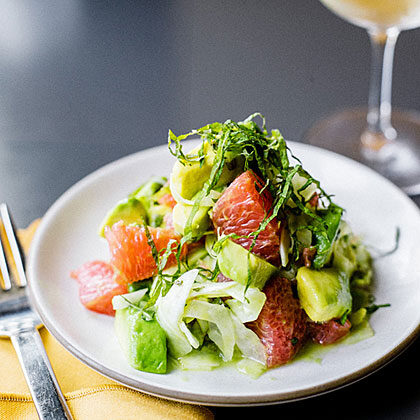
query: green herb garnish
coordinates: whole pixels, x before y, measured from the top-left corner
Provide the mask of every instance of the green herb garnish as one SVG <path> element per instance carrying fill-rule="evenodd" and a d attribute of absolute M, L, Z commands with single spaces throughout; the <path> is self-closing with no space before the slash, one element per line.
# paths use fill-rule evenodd
<path fill-rule="evenodd" d="M 216 122 L 177 137 L 173 132 L 169 130 L 168 141 L 169 150 L 184 165 L 203 161 L 204 144 L 208 143 L 213 149 L 215 153 L 214 163 L 209 178 L 196 196 L 195 201 L 184 231 L 183 243 L 201 239 L 193 237 L 191 226 L 194 217 L 200 207 L 201 203 L 217 185 L 224 167 L 234 162 L 242 164 L 244 171 L 250 169 L 265 183 L 260 193 L 267 189 L 273 198 L 273 204 L 271 209 L 255 232 L 251 232 L 248 236 L 253 239 L 249 252 L 251 252 L 259 235 L 273 219 L 283 220 L 288 218 L 290 214 L 300 213 L 308 216 L 307 229 L 313 232 L 314 241 L 313 246 L 317 251 L 314 263 L 315 268 L 320 268 L 325 265 L 331 252 L 333 243 L 341 217 L 342 209 L 338 206 L 332 203 L 331 197 L 327 195 L 321 187 L 319 182 L 307 173 L 302 167 L 301 162 L 290 153 L 284 138 L 278 130 L 267 131 L 265 119 L 261 114 L 255 113 L 242 122 L 235 122 L 229 119 L 224 123 Z M 326 199 L 328 206 L 324 211 L 307 205 L 309 200 L 304 198 L 304 191 L 313 184 L 317 186 L 319 193 L 320 200 Z M 185 154 L 181 142 L 191 136 L 200 136 L 202 141 L 201 153 Z M 305 179 L 304 183 L 296 192 L 292 181 L 297 174 Z M 295 231 L 291 236 L 294 244 L 299 244 Z M 261 127 L 254 121 L 258 116 L 263 120 Z M 299 253 L 295 247 L 296 259 Z M 293 159 L 294 165 L 290 160 L 289 156 Z"/>

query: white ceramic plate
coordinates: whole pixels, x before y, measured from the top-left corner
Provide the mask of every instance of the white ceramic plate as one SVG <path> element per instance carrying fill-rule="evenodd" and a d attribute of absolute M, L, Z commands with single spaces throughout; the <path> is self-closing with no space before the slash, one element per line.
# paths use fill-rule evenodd
<path fill-rule="evenodd" d="M 393 247 L 397 225 L 401 230 L 400 246 L 394 254 L 376 261 L 376 303 L 390 303 L 391 307 L 378 310 L 371 316 L 371 324 L 375 332 L 375 336 L 351 345 L 340 345 L 325 354 L 321 363 L 299 360 L 282 367 L 269 371 L 256 380 L 242 374 L 232 367 L 207 372 L 175 371 L 165 375 L 151 374 L 134 370 L 127 363 L 120 349 L 113 331 L 113 318 L 86 310 L 79 302 L 76 282 L 69 277 L 69 272 L 88 260 L 109 258 L 106 243 L 97 236 L 97 227 L 108 209 L 152 175 L 169 175 L 174 159 L 164 146 L 151 149 L 123 158 L 96 171 L 69 189 L 47 212 L 35 237 L 29 259 L 28 271 L 31 297 L 46 327 L 69 351 L 92 368 L 121 383 L 144 392 L 171 399 L 210 405 L 243 405 L 266 404 L 297 399 L 319 394 L 353 382 L 376 370 L 401 352 L 418 335 L 420 328 L 420 212 L 410 199 L 389 182 L 369 169 L 348 159 L 326 151 L 298 143 L 288 142 L 293 153 L 301 159 L 304 165 L 322 184 L 326 191 L 335 195 L 335 202 L 347 209 L 345 216 L 355 232 L 363 235 L 366 242 L 382 249 Z"/>

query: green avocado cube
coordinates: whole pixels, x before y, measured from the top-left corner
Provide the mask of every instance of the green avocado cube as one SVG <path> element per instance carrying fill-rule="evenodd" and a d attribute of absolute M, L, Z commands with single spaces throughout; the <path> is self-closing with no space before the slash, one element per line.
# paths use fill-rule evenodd
<path fill-rule="evenodd" d="M 197 156 L 203 146 L 203 155 L 204 157 L 202 161 L 190 162 L 184 164 L 178 161 L 174 165 L 171 174 L 171 189 L 176 200 L 178 195 L 183 198 L 190 200 L 201 190 L 208 179 L 212 170 L 216 155 L 212 146 L 206 142 L 203 144 L 193 149 L 187 156 Z M 232 181 L 243 169 L 243 164 L 240 164 L 240 159 L 234 159 L 224 166 L 216 187 L 225 185 Z"/>
<path fill-rule="evenodd" d="M 124 353 L 130 365 L 137 370 L 154 373 L 166 373 L 167 369 L 167 353 L 166 334 L 155 319 L 149 320 L 142 319 L 141 311 L 132 307 L 122 309 L 116 310 L 115 321 L 115 329 L 117 338 Z"/>
<path fill-rule="evenodd" d="M 210 218 L 208 214 L 210 207 L 199 207 L 197 212 L 195 213 L 191 223 L 191 233 L 193 237 L 201 237 L 206 231 L 209 227 L 210 223 Z M 177 233 L 184 235 L 185 233 L 184 231 L 188 220 L 190 216 L 193 206 L 177 203 L 173 209 L 173 214 L 172 212 L 174 228 Z"/>
<path fill-rule="evenodd" d="M 103 237 L 104 235 L 104 231 L 106 226 L 111 226 L 121 220 L 126 224 L 137 223 L 142 224 L 143 220 L 147 220 L 147 211 L 143 203 L 139 200 L 133 197 L 131 197 L 120 201 L 107 213 L 99 228 L 99 235 Z"/>
<path fill-rule="evenodd" d="M 163 188 L 163 187 L 168 180 L 164 177 L 151 177 L 147 182 L 143 184 L 138 188 L 130 194 L 130 196 L 138 199 L 143 197 L 147 197 L 147 198 L 151 197 Z"/>
<path fill-rule="evenodd" d="M 221 249 L 217 256 L 217 260 L 219 268 L 223 275 L 239 283 L 247 285 L 250 278 L 251 281 L 250 286 L 256 287 L 262 289 L 268 279 L 278 271 L 278 268 L 261 258 L 251 253 L 240 245 L 227 238 L 222 244 Z"/>
<path fill-rule="evenodd" d="M 335 318 L 339 318 L 352 309 L 352 297 L 350 292 L 349 281 L 348 277 L 339 272 L 335 269 L 331 268 L 316 270 L 305 267 L 299 267 L 297 274 L 297 291 L 301 305 L 311 320 L 317 322 L 324 322 Z"/>

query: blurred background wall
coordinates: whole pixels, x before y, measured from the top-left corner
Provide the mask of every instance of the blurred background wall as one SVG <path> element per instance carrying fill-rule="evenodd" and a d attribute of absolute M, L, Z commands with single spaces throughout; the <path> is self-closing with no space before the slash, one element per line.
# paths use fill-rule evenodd
<path fill-rule="evenodd" d="M 11 196 L 27 198 L 27 206 L 16 210 L 18 220 L 22 225 L 42 215 L 57 197 L 77 180 L 106 163 L 133 152 L 166 142 L 168 128 L 180 134 L 210 121 L 244 118 L 257 110 L 264 114 L 271 128 L 279 128 L 286 138 L 299 141 L 306 130 L 320 118 L 338 109 L 366 103 L 369 72 L 369 42 L 365 31 L 341 20 L 314 0 L 237 0 L 109 1 L 59 0 L 29 1 L 0 0 L 0 173 L 14 173 L 12 185 L 0 185 L 0 192 L 6 200 L 22 203 Z M 394 105 L 420 110 L 420 30 L 403 32 L 398 42 L 394 73 Z M 31 206 L 35 194 L 43 194 L 43 205 Z M 37 153 L 28 152 L 27 145 L 35 142 Z M 34 175 L 40 188 L 34 187 Z"/>

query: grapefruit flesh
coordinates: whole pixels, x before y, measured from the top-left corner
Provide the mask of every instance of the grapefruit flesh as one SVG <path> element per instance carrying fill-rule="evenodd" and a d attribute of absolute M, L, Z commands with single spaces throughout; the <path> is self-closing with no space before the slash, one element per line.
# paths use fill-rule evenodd
<path fill-rule="evenodd" d="M 143 227 L 135 225 L 125 225 L 121 222 L 118 222 L 111 227 L 105 228 L 105 236 L 108 242 L 111 255 L 110 263 L 123 273 L 124 276 L 120 276 L 117 281 L 124 283 L 130 283 L 149 278 L 157 273 L 157 266 L 147 239 L 146 233 Z M 149 231 L 157 251 L 160 255 L 164 254 L 169 243 L 172 239 L 174 242 L 171 246 L 172 251 L 167 260 L 166 268 L 176 264 L 177 262 L 176 255 L 179 241 L 181 237 L 175 233 L 173 229 L 165 228 L 158 228 L 148 227 Z M 186 252 L 186 245 L 184 245 L 181 253 L 181 257 L 185 256 Z"/>
<path fill-rule="evenodd" d="M 311 339 L 315 342 L 324 345 L 331 344 L 337 341 L 342 338 L 349 333 L 351 326 L 349 319 L 343 325 L 339 320 L 333 319 L 323 323 L 308 322 L 308 334 Z"/>
<path fill-rule="evenodd" d="M 262 223 L 270 212 L 273 201 L 272 197 L 267 189 L 263 190 L 264 184 L 252 171 L 248 170 L 236 178 L 227 188 L 215 204 L 212 215 L 212 219 L 215 229 L 222 235 L 236 234 L 242 237 L 238 238 L 232 238 L 232 240 L 249 250 L 254 240 L 254 236 L 248 236 L 253 232 L 257 231 Z M 273 219 L 258 236 L 252 249 L 253 253 L 265 259 L 271 263 L 278 266 L 280 262 L 279 248 L 280 244 L 280 227 L 277 219 Z"/>
<path fill-rule="evenodd" d="M 258 336 L 264 346 L 266 354 L 266 363 L 268 368 L 273 368 L 284 364 L 291 360 L 300 349 L 305 341 L 306 335 L 307 316 L 301 308 L 298 300 L 294 297 L 291 285 L 290 280 L 278 277 L 269 281 L 265 286 L 263 291 L 266 295 L 266 301 L 256 321 L 247 324 Z"/>
<path fill-rule="evenodd" d="M 157 200 L 159 204 L 164 205 L 173 209 L 177 203 L 173 197 L 171 193 L 167 193 L 163 195 Z"/>
<path fill-rule="evenodd" d="M 126 285 L 117 283 L 117 279 L 121 276 L 109 263 L 102 261 L 97 260 L 84 263 L 79 269 L 71 271 L 71 277 L 75 279 L 79 284 L 79 297 L 81 302 L 86 308 L 99 313 L 110 315 L 115 315 L 112 305 L 112 298 L 117 295 L 127 293 L 127 289 Z"/>

